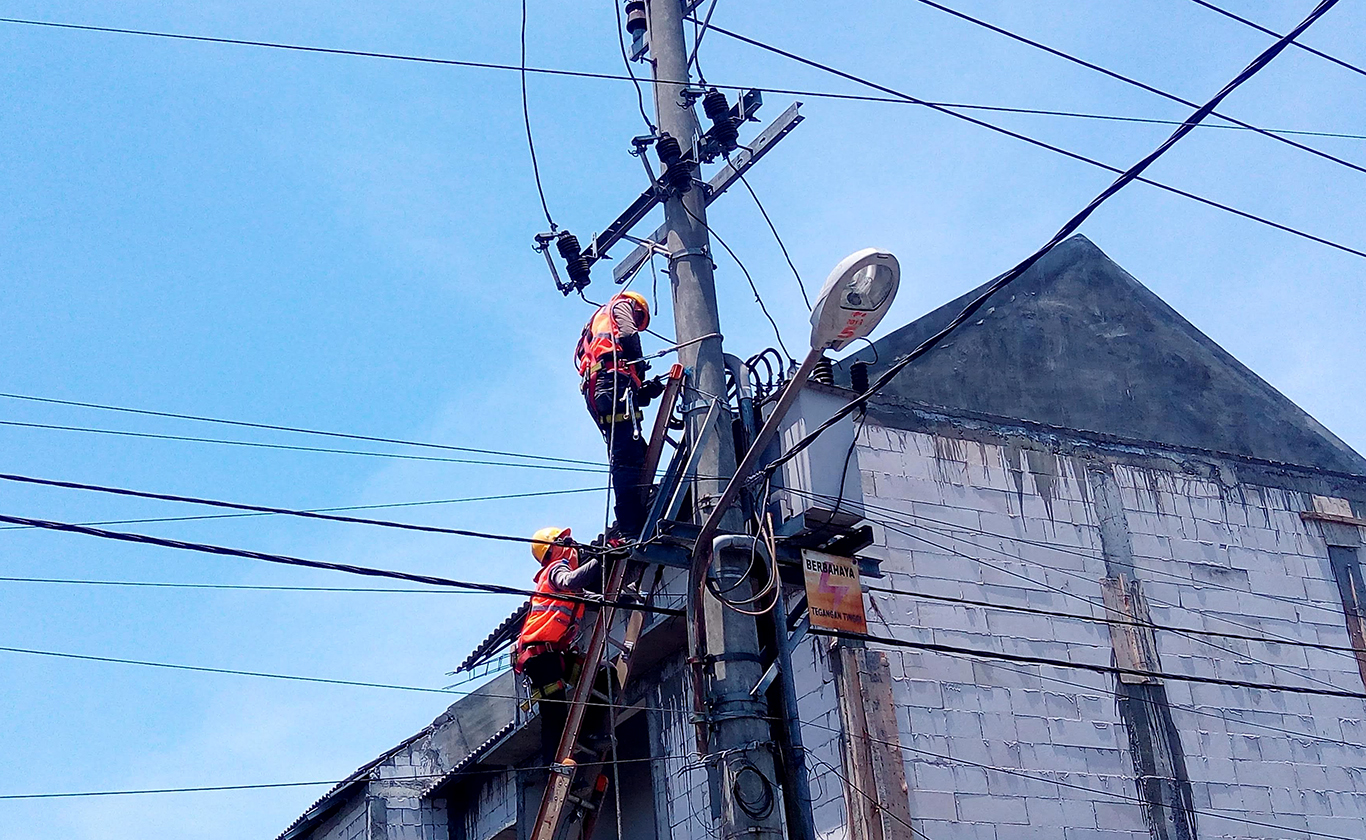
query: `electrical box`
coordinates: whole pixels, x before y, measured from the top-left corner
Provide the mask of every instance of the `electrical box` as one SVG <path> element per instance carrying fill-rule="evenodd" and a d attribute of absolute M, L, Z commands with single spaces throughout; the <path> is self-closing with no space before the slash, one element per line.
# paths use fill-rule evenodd
<path fill-rule="evenodd" d="M 853 448 L 855 431 L 852 417 L 845 417 L 826 431 L 808 447 L 783 465 L 775 475 L 775 487 L 768 502 L 777 508 L 776 515 L 782 522 L 803 515 L 809 525 L 826 524 L 839 528 L 852 526 L 864 518 L 862 481 L 858 465 L 858 453 Z M 847 392 L 812 382 L 804 388 L 780 425 L 777 441 L 780 452 L 785 452 L 849 403 L 850 396 Z"/>

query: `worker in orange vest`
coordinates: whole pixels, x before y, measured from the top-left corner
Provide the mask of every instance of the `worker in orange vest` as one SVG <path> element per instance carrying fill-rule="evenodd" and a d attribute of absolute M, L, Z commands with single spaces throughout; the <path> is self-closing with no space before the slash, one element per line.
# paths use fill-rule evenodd
<path fill-rule="evenodd" d="M 615 493 L 615 536 L 626 539 L 637 539 L 645 523 L 651 478 L 643 470 L 648 445 L 640 431 L 641 409 L 663 391 L 661 380 L 644 380 L 649 365 L 642 358 L 640 333 L 648 327 L 651 312 L 644 296 L 634 291 L 627 291 L 614 296 L 596 310 L 583 331 L 575 351 L 575 363 L 581 377 L 581 388 L 589 411 L 608 444 L 611 479 Z"/>
<path fill-rule="evenodd" d="M 542 724 L 543 746 L 548 764 L 552 762 L 567 715 L 567 681 L 576 679 L 581 657 L 575 645 L 586 606 L 583 602 L 563 600 L 556 595 L 585 595 L 601 590 L 601 566 L 597 557 L 581 563 L 569 528 L 546 527 L 536 531 L 530 551 L 542 566 L 535 576 L 535 592 L 515 650 L 513 668 L 525 678 L 532 698 L 539 702 Z"/>

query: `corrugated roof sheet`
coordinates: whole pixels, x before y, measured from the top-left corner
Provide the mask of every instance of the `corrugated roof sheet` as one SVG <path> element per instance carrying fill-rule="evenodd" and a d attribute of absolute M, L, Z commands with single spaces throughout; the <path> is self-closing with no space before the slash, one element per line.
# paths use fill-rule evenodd
<path fill-rule="evenodd" d="M 455 672 L 465 671 L 478 665 L 504 645 L 513 640 L 518 633 L 530 607 L 529 599 L 500 623 L 456 668 Z"/>

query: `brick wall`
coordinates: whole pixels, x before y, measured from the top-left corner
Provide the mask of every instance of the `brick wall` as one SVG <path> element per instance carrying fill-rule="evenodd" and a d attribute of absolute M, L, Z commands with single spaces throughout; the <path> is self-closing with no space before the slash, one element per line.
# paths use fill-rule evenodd
<path fill-rule="evenodd" d="M 1138 840 L 1152 836 L 1139 802 L 1134 766 L 1110 674 L 889 649 L 915 827 L 931 838 Z M 1105 574 L 1096 512 L 1082 459 L 1054 454 L 1038 441 L 989 444 L 867 425 L 859 438 L 858 459 L 869 518 L 887 520 L 875 528 L 887 578 L 877 585 L 916 592 L 1103 617 L 1100 581 Z M 1342 608 L 1323 539 L 1298 516 L 1313 503 L 1298 492 L 1239 483 L 1232 469 L 1203 470 L 1210 478 L 1187 474 L 1173 458 L 1169 469 L 1106 463 L 1121 489 L 1135 563 L 1155 624 L 1349 646 Z M 1192 785 L 1201 838 L 1303 836 L 1292 829 L 1366 837 L 1366 708 L 1361 700 L 1165 681 Z M 1107 625 L 870 592 L 869 632 L 964 647 L 1110 666 L 1113 654 Z M 1364 690 L 1351 655 L 1279 644 L 1193 636 L 1157 631 L 1161 670 L 1220 678 Z M 797 661 L 806 744 L 812 753 L 816 822 L 823 836 L 844 836 L 841 783 L 820 762 L 839 766 L 836 707 L 823 640 L 809 640 Z M 1284 832 L 1240 819 L 1286 827 Z"/>

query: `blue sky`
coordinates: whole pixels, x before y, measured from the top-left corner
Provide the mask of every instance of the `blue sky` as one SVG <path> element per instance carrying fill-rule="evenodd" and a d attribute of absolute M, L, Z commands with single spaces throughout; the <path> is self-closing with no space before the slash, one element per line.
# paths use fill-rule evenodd
<path fill-rule="evenodd" d="M 0 391 L 585 459 L 601 459 L 601 440 L 583 412 L 569 358 L 588 307 L 555 292 L 529 239 L 544 227 L 526 155 L 517 74 L 0 24 L 0 275 L 5 293 Z M 873 244 L 898 253 L 904 288 L 883 333 L 991 277 L 1030 252 L 1110 180 L 1110 175 L 911 105 L 805 100 L 806 120 L 750 176 L 811 288 L 843 254 Z M 337 779 L 438 715 L 443 697 L 0 654 L 0 794 Z M 516 601 L 498 596 L 159 590 L 1 583 L 0 645 L 432 687 Z M 1358 449 L 1366 448 L 1359 341 L 1366 261 L 1136 184 L 1099 210 L 1082 232 L 1200 328 Z M 929 99 L 1181 119 L 1186 109 L 913 3 L 719 2 L 717 23 Z M 298 508 L 415 501 L 600 486 L 600 474 L 315 454 L 0 426 L 5 471 Z M 510 2 L 13 2 L 4 16 L 497 62 L 517 61 L 518 8 Z M 954 1 L 959 8 L 1198 101 L 1212 95 L 1269 41 L 1186 0 L 1133 3 Z M 1149 171 L 1152 177 L 1361 249 L 1363 175 L 1242 131 L 1197 130 Z M 557 221 L 587 238 L 644 186 L 627 141 L 643 130 L 629 83 L 532 76 L 529 96 L 547 197 Z M 127 526 L 157 535 L 521 585 L 534 567 L 519 545 L 267 517 Z M 0 838 L 30 836 L 32 825 L 71 838 L 273 836 L 322 791 L 303 789 L 0 803 Z M 0 533 L 5 576 L 287 585 L 352 585 L 351 578 L 44 532 Z M 1293 49 L 1227 100 L 1223 110 L 1262 127 L 1361 133 L 1366 125 L 1366 78 Z M 621 71 L 611 4 L 531 1 L 530 63 L 612 73 Z M 792 348 L 803 347 L 807 316 L 791 275 L 748 195 L 735 192 L 713 206 L 712 225 L 745 260 Z M 503 502 L 474 502 L 388 512 L 394 518 L 518 535 L 559 522 L 591 537 L 604 516 L 601 492 Z M 1123 167 L 1156 145 L 1168 127 L 998 114 L 987 119 Z M 201 509 L 6 484 L 0 487 L 0 513 L 82 521 L 203 513 Z M 711 82 L 862 93 L 854 86 L 711 34 L 700 55 Z M 313 445 L 327 441 L 0 399 L 0 419 Z M 748 355 L 774 342 L 735 264 L 721 258 L 717 278 L 728 350 Z M 1344 2 L 1309 32 L 1304 41 L 1362 65 L 1366 12 Z M 1311 2 L 1226 2 L 1278 32 L 1295 25 Z M 1308 138 L 1309 144 L 1366 163 L 1366 140 Z M 775 117 L 791 98 L 770 94 L 762 116 Z"/>

